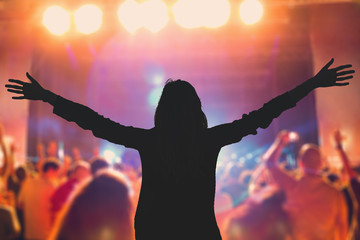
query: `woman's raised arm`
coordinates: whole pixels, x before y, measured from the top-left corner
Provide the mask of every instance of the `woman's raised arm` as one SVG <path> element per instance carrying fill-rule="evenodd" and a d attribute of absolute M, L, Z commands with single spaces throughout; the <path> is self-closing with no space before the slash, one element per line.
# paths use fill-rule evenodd
<path fill-rule="evenodd" d="M 13 79 L 9 79 L 10 84 L 5 85 L 7 91 L 17 94 L 11 98 L 18 100 L 24 99 L 35 100 L 41 100 L 54 106 L 54 113 L 68 121 L 73 121 L 82 128 L 87 130 L 91 130 L 96 137 L 102 138 L 114 143 L 123 145 L 127 147 L 138 149 L 144 140 L 146 130 L 138 128 L 128 127 L 122 125 L 100 115 L 91 109 L 83 105 L 73 102 L 55 94 L 52 92 L 43 88 L 29 73 L 25 73 L 30 82 L 31 83 Z"/>
<path fill-rule="evenodd" d="M 327 87 L 345 86 L 350 83 L 345 81 L 353 78 L 353 74 L 355 71 L 351 69 L 352 65 L 348 64 L 339 66 L 334 68 L 330 68 L 335 59 L 331 59 L 316 75 L 293 89 L 279 96 L 264 104 L 263 107 L 255 111 L 253 111 L 248 114 L 244 114 L 242 118 L 231 123 L 224 124 L 213 127 L 211 130 L 214 139 L 220 147 L 240 141 L 245 136 L 250 134 L 257 135 L 257 128 L 261 128 L 265 129 L 269 126 L 273 119 L 278 117 L 283 112 L 288 109 L 295 107 L 297 102 L 303 98 L 316 88 Z"/>

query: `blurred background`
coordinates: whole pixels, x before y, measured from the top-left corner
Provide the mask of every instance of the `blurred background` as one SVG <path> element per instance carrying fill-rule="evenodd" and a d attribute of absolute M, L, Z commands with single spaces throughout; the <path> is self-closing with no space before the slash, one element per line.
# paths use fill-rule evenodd
<path fill-rule="evenodd" d="M 0 0 L 0 119 L 0 123 L 4 126 L 6 142 L 16 144 L 16 166 L 29 161 L 34 163 L 38 161 L 37 146 L 55 144 L 58 157 L 62 162 L 65 155 L 72 155 L 75 148 L 85 160 L 97 154 L 104 157 L 110 165 L 125 164 L 141 172 L 138 152 L 96 138 L 89 132 L 52 114 L 52 106 L 36 101 L 14 101 L 4 87 L 8 78 L 25 80 L 27 71 L 46 88 L 64 97 L 88 106 L 103 115 L 124 125 L 146 128 L 153 128 L 154 114 L 161 91 L 167 79 L 183 79 L 194 85 L 202 101 L 203 109 L 208 118 L 210 127 L 241 118 L 242 114 L 259 108 L 274 97 L 291 89 L 313 76 L 333 57 L 335 66 L 351 63 L 355 71 L 360 72 L 360 1 L 354 0 L 146 0 L 63 1 Z M 360 166 L 360 87 L 359 76 L 356 72 L 349 87 L 318 89 L 274 121 L 266 130 L 260 130 L 256 136 L 248 136 L 239 143 L 223 148 L 218 160 L 218 185 L 225 184 L 220 176 L 229 166 L 236 165 L 239 172 L 252 171 L 258 165 L 260 157 L 272 143 L 279 132 L 284 129 L 297 132 L 300 138 L 285 151 L 285 157 L 290 167 L 297 167 L 296 158 L 302 143 L 313 143 L 319 145 L 324 159 L 334 169 L 341 169 L 343 165 L 335 149 L 331 134 L 339 128 L 346 136 L 344 147 L 353 167 Z"/>

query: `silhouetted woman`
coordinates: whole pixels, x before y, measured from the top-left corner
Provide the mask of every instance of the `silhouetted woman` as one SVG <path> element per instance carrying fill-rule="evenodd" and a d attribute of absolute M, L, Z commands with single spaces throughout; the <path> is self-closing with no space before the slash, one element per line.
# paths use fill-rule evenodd
<path fill-rule="evenodd" d="M 297 102 L 314 89 L 319 87 L 346 86 L 349 82 L 340 82 L 352 78 L 353 70 L 341 71 L 352 66 L 345 65 L 329 69 L 334 60 L 332 58 L 316 76 L 306 81 L 294 89 L 273 99 L 258 110 L 243 115 L 241 119 L 233 122 L 208 128 L 206 117 L 202 111 L 200 99 L 191 84 L 182 80 L 168 81 L 164 88 L 156 110 L 155 119 L 155 127 L 151 129 L 143 129 L 131 127 L 126 127 L 101 116 L 89 108 L 65 99 L 41 87 L 38 82 L 27 73 L 30 83 L 12 79 L 8 80 L 14 84 L 7 84 L 8 91 L 19 94 L 12 99 L 22 99 L 41 100 L 54 106 L 54 113 L 67 120 L 76 122 L 81 128 L 91 130 L 96 137 L 102 138 L 114 143 L 138 150 L 140 154 L 143 174 L 141 190 L 135 218 L 135 235 L 138 240 L 145 239 L 221 239 L 214 212 L 215 174 L 216 163 L 219 151 L 224 146 L 240 141 L 244 136 L 257 133 L 256 128 L 267 128 L 273 119 L 277 117 L 284 111 L 295 106 Z"/>

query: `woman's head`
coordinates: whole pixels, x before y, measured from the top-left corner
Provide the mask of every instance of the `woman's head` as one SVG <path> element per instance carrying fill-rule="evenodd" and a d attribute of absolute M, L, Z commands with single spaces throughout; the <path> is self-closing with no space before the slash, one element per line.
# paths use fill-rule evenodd
<path fill-rule="evenodd" d="M 95 239 L 124 240 L 133 239 L 133 234 L 132 232 L 133 226 L 131 218 L 132 206 L 129 194 L 129 188 L 126 179 L 119 173 L 112 172 L 105 170 L 96 175 L 90 180 L 80 187 L 74 195 L 72 199 L 64 209 L 57 220 L 51 239 L 79 239 L 90 240 Z"/>
<path fill-rule="evenodd" d="M 157 134 L 157 148 L 160 154 L 161 163 L 168 169 L 167 173 L 172 175 L 178 181 L 186 177 L 188 180 L 190 175 L 194 177 L 200 174 L 193 172 L 193 166 L 197 161 L 199 157 L 199 145 L 201 136 L 200 132 L 207 128 L 207 119 L 201 108 L 201 102 L 193 86 L 188 82 L 181 80 L 172 81 L 170 78 L 165 85 L 156 110 L 155 117 L 155 127 Z"/>
<path fill-rule="evenodd" d="M 170 129 L 174 130 L 178 129 L 184 130 L 184 128 L 190 130 L 207 128 L 207 121 L 206 117 L 201 108 L 201 103 L 200 99 L 197 94 L 194 87 L 189 83 L 180 79 L 175 81 L 169 79 L 164 87 L 163 91 L 158 104 L 155 115 L 155 127 L 162 129 Z"/>

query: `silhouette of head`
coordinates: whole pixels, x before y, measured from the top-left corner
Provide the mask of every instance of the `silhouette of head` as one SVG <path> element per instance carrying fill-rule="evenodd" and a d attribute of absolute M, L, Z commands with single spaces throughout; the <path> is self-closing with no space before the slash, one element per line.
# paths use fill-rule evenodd
<path fill-rule="evenodd" d="M 160 153 L 160 158 L 162 163 L 167 169 L 167 173 L 172 175 L 176 181 L 180 182 L 184 177 L 185 173 L 188 180 L 191 174 L 192 177 L 201 177 L 195 171 L 193 165 L 199 157 L 199 139 L 201 131 L 207 128 L 207 119 L 201 108 L 201 102 L 193 86 L 188 82 L 181 80 L 172 81 L 170 78 L 165 85 L 156 110 L 155 117 L 155 128 L 158 134 L 157 143 L 157 148 Z"/>
<path fill-rule="evenodd" d="M 90 164 L 90 168 L 92 176 L 93 175 L 95 175 L 99 170 L 108 168 L 109 166 L 108 162 L 103 158 L 101 157 L 95 157 L 89 160 Z"/>
<path fill-rule="evenodd" d="M 98 172 L 93 179 L 86 181 L 75 192 L 70 202 L 65 206 L 55 224 L 50 239 L 87 240 L 107 239 L 114 240 L 129 240 L 133 239 L 132 213 L 133 209 L 132 203 L 129 194 L 129 185 L 125 177 L 119 173 L 105 169 Z"/>
<path fill-rule="evenodd" d="M 155 127 L 159 129 L 167 131 L 167 130 L 180 131 L 184 133 L 183 131 L 190 132 L 194 130 L 207 128 L 207 119 L 201 108 L 201 102 L 193 86 L 187 82 L 179 79 L 175 81 L 169 79 L 163 89 L 163 91 L 158 104 L 155 115 Z"/>
<path fill-rule="evenodd" d="M 301 168 L 307 170 L 314 170 L 316 171 L 321 169 L 322 165 L 321 156 L 319 150 L 317 146 L 313 144 L 304 144 L 301 148 L 299 152 L 299 163 Z"/>

